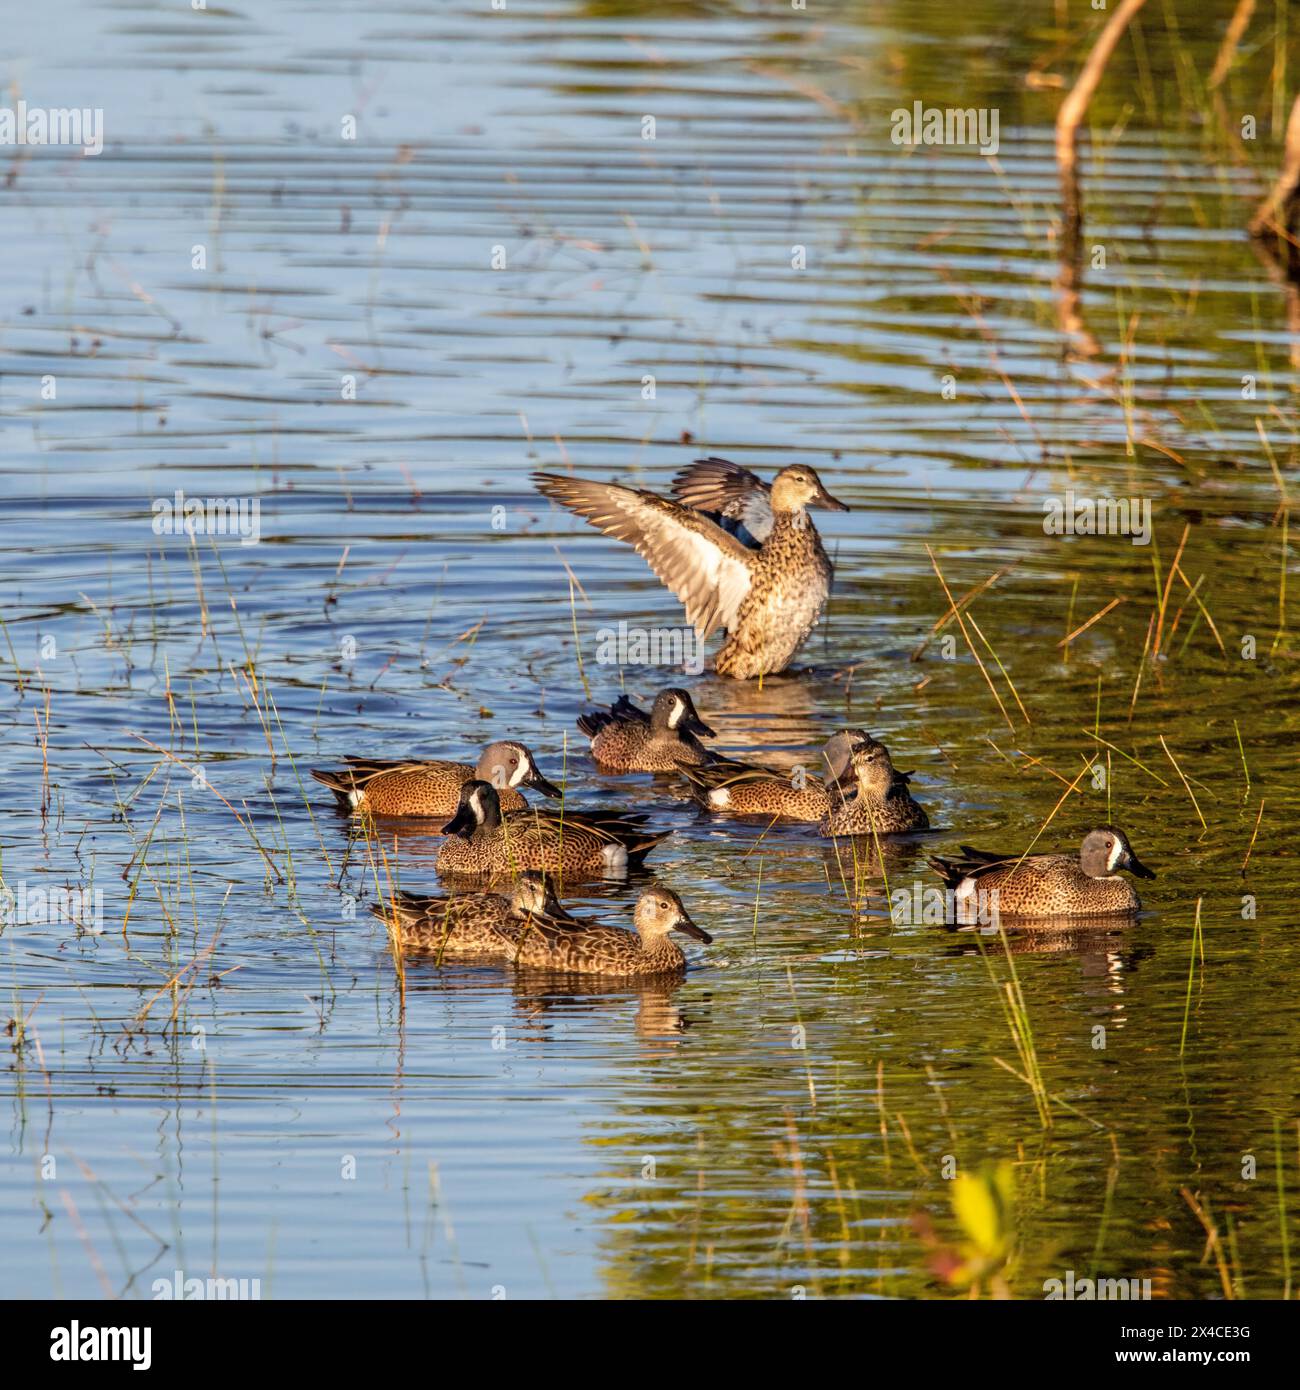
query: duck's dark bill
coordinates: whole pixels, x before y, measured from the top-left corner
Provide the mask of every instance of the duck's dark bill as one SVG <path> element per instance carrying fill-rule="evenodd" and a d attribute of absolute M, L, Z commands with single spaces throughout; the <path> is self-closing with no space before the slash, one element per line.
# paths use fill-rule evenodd
<path fill-rule="evenodd" d="M 678 922 L 675 927 L 676 930 L 707 945 L 712 943 L 712 937 L 688 918 Z"/>
<path fill-rule="evenodd" d="M 469 838 L 475 829 L 475 820 L 468 807 L 462 806 L 457 812 L 453 819 L 444 825 L 441 832 L 446 835 L 459 835 Z"/>
<path fill-rule="evenodd" d="M 819 489 L 818 493 L 814 501 L 815 505 L 819 505 L 830 510 L 847 512 L 851 509 L 845 504 L 827 492 L 824 487 Z"/>
<path fill-rule="evenodd" d="M 692 715 L 687 719 L 686 726 L 687 731 L 701 737 L 713 738 L 717 736 L 715 731 L 696 716 Z"/>
<path fill-rule="evenodd" d="M 1140 862 L 1130 850 L 1127 866 L 1130 872 L 1141 878 L 1150 880 L 1156 877 L 1155 872 Z"/>
<path fill-rule="evenodd" d="M 524 780 L 524 785 L 537 791 L 548 798 L 562 799 L 563 791 L 537 772 L 535 772 Z"/>

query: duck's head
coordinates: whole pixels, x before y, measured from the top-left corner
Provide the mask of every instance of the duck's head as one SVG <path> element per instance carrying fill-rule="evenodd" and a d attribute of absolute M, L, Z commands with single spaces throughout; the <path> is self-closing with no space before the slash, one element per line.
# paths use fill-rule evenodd
<path fill-rule="evenodd" d="M 641 892 L 634 913 L 634 923 L 643 941 L 648 944 L 664 938 L 672 931 L 679 931 L 705 944 L 711 944 L 712 937 L 693 922 L 676 892 L 657 884 L 652 884 Z"/>
<path fill-rule="evenodd" d="M 537 870 L 526 870 L 517 879 L 512 889 L 510 899 L 512 909 L 518 914 L 540 914 L 545 911 L 548 899 L 553 896 L 553 890 L 546 874 Z"/>
<path fill-rule="evenodd" d="M 551 875 L 539 870 L 526 870 L 517 878 L 511 893 L 511 909 L 516 916 L 538 916 L 577 926 L 577 922 L 559 902 L 556 885 Z"/>
<path fill-rule="evenodd" d="M 442 827 L 442 834 L 457 835 L 468 840 L 481 828 L 494 828 L 501 820 L 499 797 L 496 790 L 490 782 L 475 779 L 463 783 L 456 815 Z"/>
<path fill-rule="evenodd" d="M 1156 874 L 1138 860 L 1125 834 L 1115 826 L 1102 826 L 1089 832 L 1082 843 L 1080 851 L 1080 865 L 1084 872 L 1094 878 L 1112 877 L 1122 868 L 1141 878 L 1154 879 Z"/>
<path fill-rule="evenodd" d="M 716 737 L 715 731 L 701 720 L 688 692 L 680 688 L 668 688 L 659 693 L 652 708 L 651 721 L 653 727 L 710 738 Z"/>
<path fill-rule="evenodd" d="M 886 746 L 871 737 L 852 743 L 847 766 L 838 780 L 841 786 L 856 785 L 860 792 L 871 797 L 885 798 L 896 779 L 891 757 Z"/>
<path fill-rule="evenodd" d="M 542 776 L 530 751 L 521 743 L 506 740 L 492 743 L 483 751 L 476 768 L 476 778 L 490 782 L 497 790 L 522 786 L 533 788 L 547 797 L 561 798 L 561 790 Z"/>
<path fill-rule="evenodd" d="M 812 506 L 838 511 L 849 511 L 847 506 L 827 492 L 815 470 L 806 465 L 799 464 L 786 467 L 777 474 L 771 486 L 771 502 L 773 510 L 779 512 L 798 512 Z"/>

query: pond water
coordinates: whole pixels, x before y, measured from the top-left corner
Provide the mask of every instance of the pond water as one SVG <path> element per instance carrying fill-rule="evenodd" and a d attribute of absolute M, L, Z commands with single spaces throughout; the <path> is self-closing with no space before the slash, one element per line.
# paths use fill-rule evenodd
<path fill-rule="evenodd" d="M 1064 1273 L 1150 1279 L 1157 1297 L 1292 1294 L 1300 1172 L 1297 1054 L 1295 545 L 1287 533 L 1299 442 L 1286 294 L 1241 230 L 1277 166 L 1286 107 L 1271 78 L 1295 54 L 1284 7 L 1261 6 L 1227 82 L 1206 94 L 1222 22 L 1153 3 L 1104 76 L 1085 139 L 1086 268 L 1080 333 L 1061 332 L 1052 120 L 1099 21 L 1085 5 L 860 1 L 811 12 L 753 3 L 298 4 L 202 10 L 82 1 L 11 16 L 6 103 L 103 108 L 105 151 L 4 150 L 0 202 L 0 706 L 7 798 L 0 867 L 13 899 L 0 932 L 2 1294 L 147 1297 L 174 1274 L 258 1280 L 262 1297 L 963 1297 L 936 1272 L 936 1246 L 961 1243 L 949 1178 L 1011 1165 L 1009 1293 L 1031 1299 Z M 357 834 L 307 773 L 347 755 L 464 757 L 501 736 L 522 739 L 577 805 L 628 806 L 676 832 L 650 862 L 714 937 L 679 983 L 593 986 L 407 959 L 403 990 L 372 902 L 382 864 L 429 892 L 438 840 L 417 826 Z M 829 614 L 795 674 L 747 684 L 598 659 L 603 628 L 678 626 L 681 610 L 633 553 L 540 499 L 527 478 L 538 466 L 664 489 L 678 467 L 715 452 L 764 473 L 801 459 L 853 510 L 815 517 L 838 568 Z M 727 753 L 793 763 L 847 722 L 885 739 L 936 829 L 855 866 L 809 830 L 705 820 L 674 783 L 596 773 L 573 721 L 586 707 L 684 681 Z M 1002 939 L 892 919 L 883 891 L 937 887 L 924 857 L 958 847 L 1068 849 L 1111 820 L 1159 874 L 1123 929 Z M 999 112 L 998 152 L 893 144 L 891 112 L 918 102 Z M 1043 501 L 1070 493 L 1150 503 L 1148 536 L 1045 534 Z M 158 533 L 156 503 L 176 495 L 255 500 L 257 541 Z M 572 886 L 571 909 L 625 925 L 636 883 Z M 42 920 L 41 900 L 62 886 L 92 894 L 84 922 Z M 974 591 L 959 629 L 946 598 Z"/>

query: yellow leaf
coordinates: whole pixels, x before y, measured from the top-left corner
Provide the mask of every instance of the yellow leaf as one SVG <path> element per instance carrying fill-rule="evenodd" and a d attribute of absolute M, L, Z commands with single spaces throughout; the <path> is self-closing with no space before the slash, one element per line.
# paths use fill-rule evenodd
<path fill-rule="evenodd" d="M 994 1168 L 986 1167 L 976 1174 L 960 1174 L 954 1179 L 951 1200 L 954 1213 L 964 1232 L 975 1248 L 987 1260 L 1000 1259 L 1007 1253 L 1011 1232 L 1015 1190 L 1013 1166 L 1007 1161 Z"/>

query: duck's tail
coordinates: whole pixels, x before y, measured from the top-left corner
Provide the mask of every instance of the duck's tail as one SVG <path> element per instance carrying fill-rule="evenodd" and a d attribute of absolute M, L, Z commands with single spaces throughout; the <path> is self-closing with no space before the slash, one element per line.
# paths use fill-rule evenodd
<path fill-rule="evenodd" d="M 953 859 L 930 857 L 926 861 L 949 889 L 955 889 L 967 878 L 975 877 L 998 865 L 1009 862 L 1006 856 L 981 851 L 966 845 L 960 845 L 960 856 Z"/>
<path fill-rule="evenodd" d="M 649 715 L 624 694 L 618 697 L 608 710 L 596 710 L 585 713 L 577 719 L 577 727 L 589 737 L 593 737 L 605 728 L 618 723 L 643 725 L 648 726 L 650 722 Z"/>
<path fill-rule="evenodd" d="M 638 832 L 635 839 L 624 839 L 623 843 L 626 847 L 629 866 L 639 867 L 650 852 L 673 833 L 672 829 L 658 832 Z"/>
<path fill-rule="evenodd" d="M 401 923 L 408 923 L 428 916 L 449 900 L 440 898 L 419 895 L 403 891 L 398 891 L 368 905 L 369 912 L 387 923 L 395 916 Z"/>
<path fill-rule="evenodd" d="M 590 739 L 594 739 L 601 731 L 617 722 L 613 714 L 607 711 L 595 710 L 583 714 L 576 720 L 577 728 Z"/>
<path fill-rule="evenodd" d="M 690 784 L 692 797 L 701 804 L 707 805 L 710 792 L 721 787 L 756 778 L 766 779 L 775 775 L 766 769 L 724 758 L 716 758 L 708 762 L 699 764 L 677 763 L 677 769 Z"/>
<path fill-rule="evenodd" d="M 327 787 L 334 793 L 340 810 L 351 811 L 355 807 L 359 784 L 356 771 L 352 769 L 310 769 L 310 776 Z"/>
<path fill-rule="evenodd" d="M 949 860 L 936 856 L 927 858 L 926 862 L 935 871 L 947 889 L 954 890 L 966 876 L 965 872 L 956 861 Z"/>

